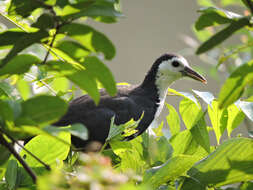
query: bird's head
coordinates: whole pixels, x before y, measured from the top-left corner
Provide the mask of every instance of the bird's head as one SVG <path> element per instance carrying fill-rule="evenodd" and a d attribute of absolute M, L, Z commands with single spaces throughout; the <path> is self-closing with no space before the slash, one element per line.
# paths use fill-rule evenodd
<path fill-rule="evenodd" d="M 148 86 L 153 83 L 157 86 L 159 90 L 166 91 L 170 84 L 171 84 L 175 81 L 184 77 L 189 77 L 203 83 L 207 83 L 206 79 L 198 73 L 191 68 L 185 58 L 179 55 L 175 54 L 164 54 L 158 58 L 152 66 L 145 79 L 143 83 L 144 86 Z"/>

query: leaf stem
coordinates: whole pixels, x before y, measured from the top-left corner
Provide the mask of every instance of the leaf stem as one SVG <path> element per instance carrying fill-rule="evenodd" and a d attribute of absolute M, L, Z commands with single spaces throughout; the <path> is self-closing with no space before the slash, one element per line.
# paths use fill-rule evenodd
<path fill-rule="evenodd" d="M 2 132 L 0 132 L 0 144 L 4 145 L 13 155 L 20 163 L 31 177 L 34 183 L 36 183 L 37 177 L 36 175 L 23 159 L 17 152 L 13 147 L 12 145 L 8 143 L 4 137 Z"/>

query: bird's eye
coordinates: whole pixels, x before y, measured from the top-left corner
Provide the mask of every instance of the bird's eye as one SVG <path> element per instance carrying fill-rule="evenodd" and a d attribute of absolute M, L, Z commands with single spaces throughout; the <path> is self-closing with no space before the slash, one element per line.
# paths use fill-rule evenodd
<path fill-rule="evenodd" d="M 181 64 L 177 61 L 173 61 L 172 63 L 173 67 L 177 67 Z"/>

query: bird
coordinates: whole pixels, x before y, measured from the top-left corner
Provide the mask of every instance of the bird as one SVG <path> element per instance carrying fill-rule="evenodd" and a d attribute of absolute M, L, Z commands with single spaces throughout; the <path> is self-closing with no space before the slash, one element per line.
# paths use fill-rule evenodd
<path fill-rule="evenodd" d="M 71 137 L 72 143 L 76 148 L 84 148 L 89 143 L 95 141 L 104 144 L 109 133 L 110 125 L 112 119 L 114 116 L 114 122 L 117 126 L 125 123 L 132 119 L 136 121 L 142 117 L 136 129 L 136 132 L 130 136 L 126 137 L 126 140 L 131 140 L 140 135 L 150 126 L 155 122 L 162 111 L 169 86 L 175 81 L 184 77 L 189 77 L 194 79 L 203 83 L 207 83 L 207 80 L 201 75 L 192 69 L 185 58 L 183 56 L 173 53 L 165 53 L 156 59 L 147 73 L 143 81 L 138 85 L 125 85 L 117 86 L 117 93 L 115 96 L 111 96 L 103 89 L 100 90 L 100 100 L 97 106 L 95 103 L 87 94 L 76 98 L 69 103 L 68 111 L 66 113 L 60 120 L 53 124 L 55 126 L 66 126 L 77 123 L 83 124 L 88 130 L 89 136 L 88 140 L 84 141 L 77 137 L 73 136 Z"/>

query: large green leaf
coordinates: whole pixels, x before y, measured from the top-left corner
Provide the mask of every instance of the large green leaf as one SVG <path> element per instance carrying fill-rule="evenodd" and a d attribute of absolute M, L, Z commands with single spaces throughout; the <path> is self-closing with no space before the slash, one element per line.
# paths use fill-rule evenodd
<path fill-rule="evenodd" d="M 235 104 L 230 105 L 227 109 L 228 113 L 227 128 L 228 136 L 230 137 L 232 132 L 235 128 L 239 126 L 239 124 L 243 121 L 244 117 L 244 116 L 243 112 L 239 109 L 238 108 Z"/>
<path fill-rule="evenodd" d="M 190 100 L 185 98 L 180 103 L 179 110 L 182 118 L 186 127 L 189 129 L 196 123 L 203 114 L 203 110 L 202 112 L 200 105 L 196 105 L 193 101 Z"/>
<path fill-rule="evenodd" d="M 70 146 L 60 141 L 55 138 L 45 135 L 40 135 L 35 137 L 31 140 L 25 145 L 25 148 L 31 152 L 40 159 L 40 160 L 49 165 L 56 165 L 57 163 L 58 162 L 66 159 L 70 149 Z M 42 167 L 44 166 L 40 163 L 24 150 L 21 150 L 20 154 L 25 160 L 30 167 Z M 58 138 L 62 139 L 63 140 L 69 144 L 71 143 L 71 137 L 70 133 L 64 132 L 63 132 L 59 134 Z"/>
<path fill-rule="evenodd" d="M 168 104 L 166 104 L 167 109 L 169 109 L 169 114 L 166 118 L 168 124 L 170 129 L 171 136 L 172 136 L 180 132 L 180 118 L 177 112 L 174 107 Z"/>
<path fill-rule="evenodd" d="M 115 55 L 116 51 L 114 46 L 110 40 L 103 34 L 99 32 L 87 25 L 75 23 L 71 23 L 60 28 L 59 33 L 63 33 L 74 39 L 84 46 L 86 48 L 93 52 L 99 53 L 103 53 L 106 59 L 112 59 Z"/>
<path fill-rule="evenodd" d="M 67 110 L 67 103 L 63 100 L 56 96 L 40 95 L 41 96 L 36 96 L 27 100 L 23 102 L 22 103 L 22 112 L 21 116 L 17 119 L 17 123 L 20 124 L 26 124 L 26 123 L 23 122 L 31 121 L 32 122 L 27 124 L 31 124 L 33 123 L 36 124 L 40 124 L 51 123 L 57 121 Z"/>
<path fill-rule="evenodd" d="M 229 77 L 225 82 L 222 87 L 220 91 L 219 98 L 219 107 L 224 108 L 222 107 L 226 107 L 234 102 L 239 99 L 243 92 L 243 91 L 247 84 L 251 83 L 253 80 L 253 61 L 250 61 L 238 67 Z"/>
<path fill-rule="evenodd" d="M 9 53 L 7 55 L 2 61 L 1 65 L 3 65 L 7 63 L 8 62 L 20 52 L 31 45 L 35 43 L 41 42 L 40 41 L 44 38 L 45 38 L 49 36 L 48 32 L 47 32 L 43 30 L 39 30 L 41 31 L 31 33 L 27 33 L 21 36 L 18 39 L 15 43 L 13 47 Z"/>
<path fill-rule="evenodd" d="M 174 180 L 180 176 L 181 176 L 185 175 L 186 171 L 190 169 L 196 161 L 195 157 L 186 155 L 181 155 L 171 158 L 166 162 L 162 165 L 157 167 L 152 168 L 146 171 L 145 175 L 144 176 L 143 182 L 149 184 L 153 187 L 156 188 L 165 183 L 171 180 Z"/>
<path fill-rule="evenodd" d="M 10 29 L 1 33 L 0 34 L 0 47 L 2 48 L 6 48 L 6 46 L 9 46 L 14 44 L 20 37 L 21 36 L 25 35 L 26 33 L 27 32 L 23 32 L 21 29 L 15 28 L 14 29 Z"/>
<path fill-rule="evenodd" d="M 36 22 L 31 25 L 32 27 L 41 28 L 39 29 L 44 29 L 44 30 L 49 28 L 53 28 L 54 26 L 54 20 L 52 15 L 45 13 L 43 14 L 38 18 Z"/>
<path fill-rule="evenodd" d="M 199 185 L 206 186 L 213 186 L 218 187 L 229 184 L 238 183 L 244 181 L 253 180 L 253 140 L 246 138 L 235 138 L 225 142 L 221 145 L 211 154 L 205 159 L 201 161 L 196 164 L 191 168 L 187 174 L 196 182 L 197 188 Z M 192 181 L 186 180 L 183 185 L 183 190 L 190 189 L 186 187 L 192 187 L 193 190 Z"/>
<path fill-rule="evenodd" d="M 100 82 L 110 95 L 114 96 L 117 92 L 116 83 L 112 74 L 108 67 L 96 57 L 92 56 L 93 57 L 89 57 L 85 58 L 84 64 L 83 64 L 89 73 Z"/>
<path fill-rule="evenodd" d="M 0 72 L 0 76 L 3 75 L 22 74 L 28 71 L 33 64 L 40 63 L 41 61 L 40 59 L 32 55 L 27 54 L 23 54 L 21 55 L 15 56 L 14 58 L 10 60 L 8 64 L 1 68 Z M 1 62 L 0 60 L 0 64 L 1 66 Z"/>
<path fill-rule="evenodd" d="M 100 95 L 98 90 L 96 81 L 94 77 L 87 71 L 89 70 L 84 70 L 84 67 L 78 63 L 73 63 L 57 61 L 50 61 L 44 66 L 46 66 L 48 70 L 59 72 L 60 76 L 64 76 L 77 85 L 82 89 L 86 91 L 97 104 L 99 101 Z"/>
<path fill-rule="evenodd" d="M 215 99 L 212 103 L 212 107 L 210 106 L 208 106 L 208 113 L 214 130 L 216 137 L 217 142 L 219 145 L 220 139 L 225 130 L 227 125 L 228 115 L 227 109 L 221 109 L 218 107 L 218 103 Z"/>
<path fill-rule="evenodd" d="M 217 7 L 206 7 L 208 8 L 203 8 L 199 10 L 200 14 L 201 12 L 202 14 L 198 19 L 195 24 L 195 28 L 198 30 L 201 30 L 207 27 L 221 24 L 230 23 L 234 20 L 235 20 L 242 17 L 241 16 L 235 13 L 228 11 L 222 9 Z"/>
<path fill-rule="evenodd" d="M 220 31 L 214 35 L 206 41 L 197 49 L 196 53 L 199 54 L 203 53 L 213 48 L 221 43 L 231 36 L 234 33 L 245 26 L 249 25 L 249 21 L 247 17 L 243 17 L 245 18 L 238 19 L 237 21 L 230 22 L 232 23 L 224 29 Z"/>

